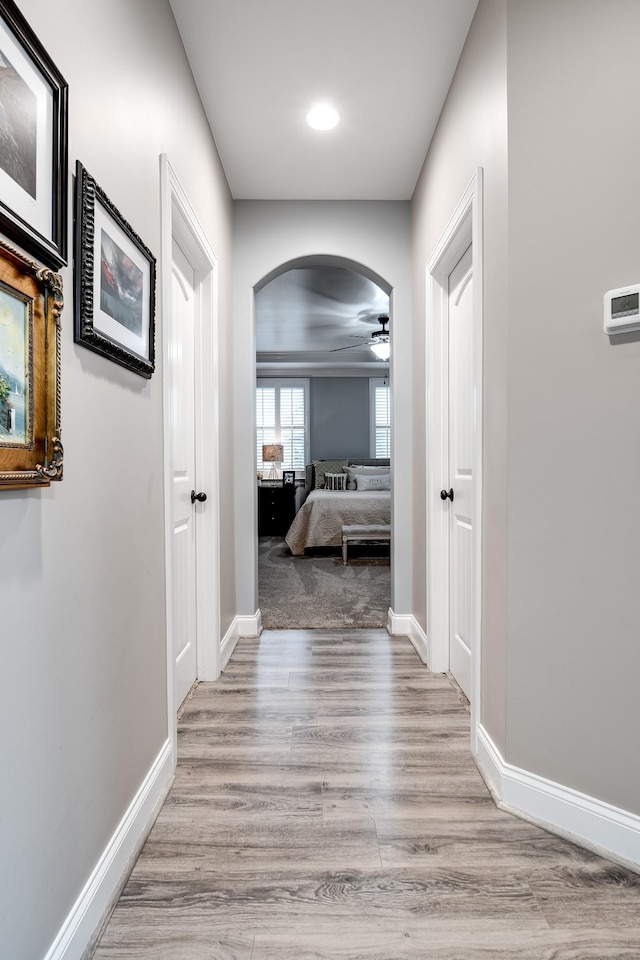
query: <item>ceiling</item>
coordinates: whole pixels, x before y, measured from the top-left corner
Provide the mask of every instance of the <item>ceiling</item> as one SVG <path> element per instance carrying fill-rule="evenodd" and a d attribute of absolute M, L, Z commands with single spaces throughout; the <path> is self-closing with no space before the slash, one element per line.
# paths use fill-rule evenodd
<path fill-rule="evenodd" d="M 338 364 L 350 367 L 368 365 L 371 370 L 389 367 L 375 358 L 368 345 L 372 332 L 382 329 L 378 317 L 389 313 L 389 296 L 372 281 L 350 269 L 320 265 L 290 270 L 270 281 L 255 295 L 256 349 L 259 369 L 278 367 L 285 372 L 288 364 L 320 373 Z"/>
<path fill-rule="evenodd" d="M 343 199 L 410 200 L 464 43 L 478 0 L 169 0 L 182 38 L 234 199 Z M 306 113 L 316 101 L 330 100 L 343 118 L 334 131 L 316 132 L 305 123 Z"/>
<path fill-rule="evenodd" d="M 169 0 L 171 4 L 234 199 L 410 200 L 470 25 L 479 0 Z M 376 316 L 389 310 L 388 297 L 368 279 L 350 271 L 322 266 L 293 270 L 272 281 L 255 296 L 258 370 L 326 370 L 342 363 L 366 373 L 368 366 L 381 366 L 363 341 L 359 348 L 331 352 L 379 329 Z M 307 111 L 318 101 L 331 101 L 342 117 L 334 131 L 314 131 L 304 122 Z"/>

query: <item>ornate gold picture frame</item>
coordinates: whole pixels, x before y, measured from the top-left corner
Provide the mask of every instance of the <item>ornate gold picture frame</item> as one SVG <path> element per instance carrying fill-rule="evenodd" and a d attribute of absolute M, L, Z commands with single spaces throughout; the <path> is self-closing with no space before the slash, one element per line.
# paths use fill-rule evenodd
<path fill-rule="evenodd" d="M 63 449 L 61 439 L 60 406 L 60 319 L 63 303 L 61 276 L 41 266 L 0 241 L 0 489 L 46 486 L 53 480 L 61 480 L 63 473 Z"/>

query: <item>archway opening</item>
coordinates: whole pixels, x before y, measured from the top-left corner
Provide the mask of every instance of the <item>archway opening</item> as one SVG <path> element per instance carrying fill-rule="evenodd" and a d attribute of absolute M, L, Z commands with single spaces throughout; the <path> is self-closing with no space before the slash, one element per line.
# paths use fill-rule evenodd
<path fill-rule="evenodd" d="M 254 287 L 256 343 L 256 458 L 258 478 L 258 593 L 263 627 L 270 629 L 385 627 L 391 600 L 390 542 L 391 528 L 391 395 L 388 358 L 382 361 L 370 347 L 389 340 L 390 285 L 371 270 L 351 260 L 327 255 L 299 258 L 280 265 Z M 276 470 L 266 457 L 272 454 L 276 457 Z"/>

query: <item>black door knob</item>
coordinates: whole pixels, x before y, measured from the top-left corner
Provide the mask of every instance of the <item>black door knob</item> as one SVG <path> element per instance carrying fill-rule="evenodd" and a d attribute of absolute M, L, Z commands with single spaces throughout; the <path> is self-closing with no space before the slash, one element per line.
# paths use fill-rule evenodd
<path fill-rule="evenodd" d="M 200 502 L 206 502 L 207 497 L 206 493 L 202 492 L 196 494 L 195 490 L 191 490 L 191 501 L 193 505 L 196 500 Z"/>
<path fill-rule="evenodd" d="M 440 495 L 442 500 L 450 499 L 452 502 L 454 499 L 454 492 L 452 487 L 449 491 L 441 490 Z"/>

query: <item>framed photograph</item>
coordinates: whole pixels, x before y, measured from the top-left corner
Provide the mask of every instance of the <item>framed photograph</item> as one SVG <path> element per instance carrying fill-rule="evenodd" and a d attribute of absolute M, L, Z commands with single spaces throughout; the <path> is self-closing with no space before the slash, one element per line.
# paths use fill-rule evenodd
<path fill-rule="evenodd" d="M 282 470 L 282 485 L 286 487 L 295 485 L 295 470 Z"/>
<path fill-rule="evenodd" d="M 42 266 L 0 241 L 0 489 L 39 486 L 48 486 L 52 480 L 61 480 L 63 471 L 63 449 L 61 439 L 60 408 L 60 318 L 63 304 L 61 276 Z"/>
<path fill-rule="evenodd" d="M 12 0 L 0 0 L 0 165 L 0 230 L 35 258 L 55 269 L 67 262 L 67 226 L 68 136 L 67 129 L 68 85 Z"/>
<path fill-rule="evenodd" d="M 75 323 L 74 338 L 76 342 L 144 377 L 150 378 L 154 370 L 155 334 L 155 295 L 156 261 L 151 252 L 78 160 L 76 168 L 75 201 Z"/>

